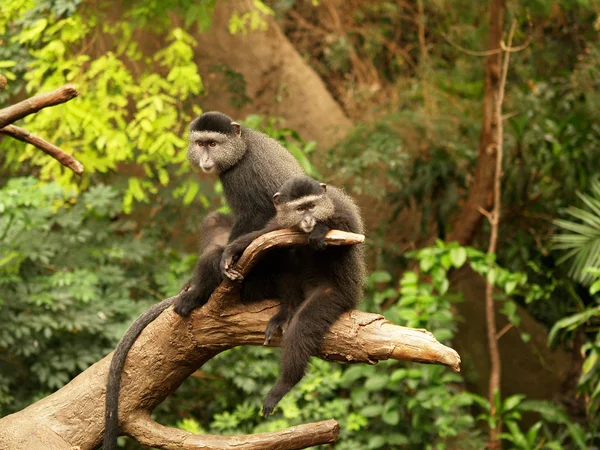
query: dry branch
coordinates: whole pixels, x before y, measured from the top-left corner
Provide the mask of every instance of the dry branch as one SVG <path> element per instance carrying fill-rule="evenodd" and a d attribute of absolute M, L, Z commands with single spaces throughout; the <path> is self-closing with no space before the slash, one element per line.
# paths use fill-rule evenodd
<path fill-rule="evenodd" d="M 190 319 L 183 319 L 168 308 L 144 330 L 130 351 L 123 373 L 119 411 L 121 432 L 131 436 L 143 444 L 166 449 L 297 449 L 335 441 L 339 430 L 337 422 L 331 420 L 298 426 L 272 433 L 236 436 L 219 436 L 197 435 L 151 422 L 150 413 L 188 377 L 206 362 L 222 351 L 241 345 L 262 345 L 266 326 L 277 307 L 277 302 L 271 300 L 242 306 L 237 299 L 238 285 L 228 281 L 220 286 L 205 306 L 194 311 Z M 23 449 L 29 448 L 68 449 L 78 446 L 81 450 L 95 448 L 100 444 L 104 429 L 104 403 L 105 387 L 111 356 L 107 355 L 58 391 L 18 413 L 0 419 L 0 448 Z M 320 357 L 328 360 L 374 364 L 383 359 L 395 359 L 447 365 L 459 371 L 460 359 L 455 351 L 441 344 L 427 331 L 394 326 L 379 315 L 353 311 L 340 318 L 326 335 Z M 246 274 L 257 258 L 276 246 L 302 245 L 307 240 L 305 235 L 281 229 L 255 240 L 241 257 L 237 267 Z M 333 230 L 326 238 L 328 245 L 362 242 L 363 236 Z M 170 304 L 174 297 L 163 301 Z"/>
<path fill-rule="evenodd" d="M 68 84 L 47 93 L 42 93 L 3 109 L 0 109 L 0 129 L 28 115 L 35 113 L 44 108 L 64 103 L 72 99 L 78 95 L 77 89 L 72 84 Z"/>
<path fill-rule="evenodd" d="M 79 175 L 82 175 L 84 169 L 82 164 L 73 157 L 55 145 L 24 129 L 13 125 L 8 125 L 3 128 L 0 128 L 0 134 L 5 134 L 21 141 L 33 145 L 58 161 L 64 166 L 69 168 Z"/>
<path fill-rule="evenodd" d="M 72 156 L 65 152 L 57 146 L 46 141 L 40 137 L 31 133 L 24 129 L 10 124 L 28 115 L 35 113 L 44 108 L 57 105 L 68 101 L 77 96 L 78 92 L 73 85 L 67 84 L 51 92 L 40 94 L 6 108 L 0 110 L 0 133 L 33 145 L 61 163 L 64 166 L 69 168 L 79 175 L 84 171 L 83 165 Z M 5 87 L 6 79 L 0 75 L 0 91 Z"/>

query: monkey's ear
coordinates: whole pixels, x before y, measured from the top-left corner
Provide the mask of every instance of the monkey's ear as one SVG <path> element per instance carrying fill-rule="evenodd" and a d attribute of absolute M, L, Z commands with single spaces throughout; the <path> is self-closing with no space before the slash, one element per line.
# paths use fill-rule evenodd
<path fill-rule="evenodd" d="M 241 125 L 236 122 L 232 122 L 231 124 L 235 133 L 237 136 L 241 136 Z"/>
<path fill-rule="evenodd" d="M 324 183 L 320 183 L 320 185 L 322 189 L 322 193 L 325 193 L 326 191 L 327 185 Z"/>
<path fill-rule="evenodd" d="M 282 195 L 278 192 L 276 192 L 273 196 L 273 203 L 277 206 L 280 202 L 280 195 Z"/>

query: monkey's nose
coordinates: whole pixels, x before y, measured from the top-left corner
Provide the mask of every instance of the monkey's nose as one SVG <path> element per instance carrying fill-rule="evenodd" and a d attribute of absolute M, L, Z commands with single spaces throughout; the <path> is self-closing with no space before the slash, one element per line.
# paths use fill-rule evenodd
<path fill-rule="evenodd" d="M 302 219 L 300 226 L 302 230 L 306 233 L 310 233 L 313 229 L 316 223 L 316 220 L 312 217 L 306 217 Z"/>
<path fill-rule="evenodd" d="M 214 163 L 204 163 L 200 165 L 201 168 L 204 172 L 209 173 L 213 171 L 214 169 Z"/>

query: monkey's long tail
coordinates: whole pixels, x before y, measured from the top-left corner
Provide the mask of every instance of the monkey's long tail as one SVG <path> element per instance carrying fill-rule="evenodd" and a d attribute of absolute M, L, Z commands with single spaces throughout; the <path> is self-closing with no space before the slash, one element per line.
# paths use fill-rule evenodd
<path fill-rule="evenodd" d="M 142 331 L 162 313 L 166 309 L 173 304 L 174 298 L 169 298 L 154 305 L 137 318 L 127 331 L 118 345 L 115 351 L 110 365 L 106 391 L 105 430 L 103 444 L 103 450 L 117 450 L 118 425 L 118 407 L 121 377 L 125 361 L 129 351 Z"/>

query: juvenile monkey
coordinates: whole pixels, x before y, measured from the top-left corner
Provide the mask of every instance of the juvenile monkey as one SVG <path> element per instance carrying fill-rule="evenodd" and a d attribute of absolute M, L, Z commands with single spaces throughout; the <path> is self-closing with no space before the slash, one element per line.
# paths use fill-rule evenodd
<path fill-rule="evenodd" d="M 324 240 L 326 233 L 333 229 L 363 234 L 363 224 L 358 207 L 351 198 L 340 190 L 324 185 L 306 176 L 289 179 L 272 198 L 277 212 L 275 217 L 261 230 L 241 236 L 227 246 L 220 261 L 223 272 L 231 280 L 238 280 L 242 278 L 233 265 L 249 244 L 260 235 L 282 228 L 291 228 L 308 234 L 308 245 L 279 251 L 279 257 L 283 259 L 282 275 L 275 294 L 281 301 L 279 310 L 269 322 L 265 335 L 265 343 L 269 342 L 276 330 L 288 324 L 281 341 L 282 355 L 280 378 L 264 400 L 262 415 L 268 416 L 283 396 L 293 388 L 303 377 L 310 357 L 319 351 L 324 335 L 341 314 L 354 308 L 360 299 L 365 277 L 364 259 L 361 246 L 326 246 Z"/>

